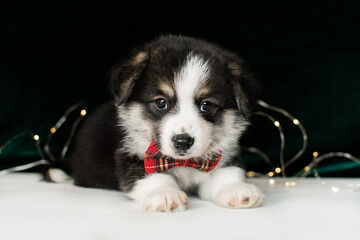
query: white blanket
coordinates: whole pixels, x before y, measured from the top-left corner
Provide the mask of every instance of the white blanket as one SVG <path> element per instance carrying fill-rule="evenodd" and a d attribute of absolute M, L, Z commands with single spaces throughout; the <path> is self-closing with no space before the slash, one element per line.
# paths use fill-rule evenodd
<path fill-rule="evenodd" d="M 266 198 L 264 206 L 254 209 L 233 210 L 219 207 L 210 202 L 191 197 L 189 208 L 186 212 L 168 213 L 155 213 L 143 212 L 139 207 L 120 192 L 107 190 L 82 188 L 74 186 L 70 183 L 66 184 L 54 184 L 41 181 L 39 175 L 31 173 L 16 173 L 0 177 L 0 240 L 20 239 L 37 240 L 46 239 L 87 240 L 140 239 L 144 240 L 153 239 L 195 240 L 204 239 L 209 240 L 254 239 L 258 240 L 281 239 L 314 239 L 319 240 L 360 239 L 360 191 L 333 193 L 331 185 L 351 184 L 360 185 L 360 179 L 325 179 L 329 184 L 322 184 L 318 179 L 295 179 L 296 187 L 286 187 L 283 180 L 276 180 L 274 185 L 269 184 L 268 179 L 249 179 L 249 182 L 254 183 L 264 191 Z"/>

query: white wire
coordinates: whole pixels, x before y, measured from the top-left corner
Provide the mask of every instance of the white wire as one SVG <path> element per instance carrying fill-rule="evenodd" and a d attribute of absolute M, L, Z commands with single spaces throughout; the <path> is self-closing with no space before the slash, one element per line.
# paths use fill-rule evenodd
<path fill-rule="evenodd" d="M 26 164 L 10 168 L 3 170 L 0 171 L 0 176 L 14 172 L 24 171 L 25 170 L 41 165 L 49 165 L 49 161 L 44 159 L 42 159 L 40 160 Z"/>

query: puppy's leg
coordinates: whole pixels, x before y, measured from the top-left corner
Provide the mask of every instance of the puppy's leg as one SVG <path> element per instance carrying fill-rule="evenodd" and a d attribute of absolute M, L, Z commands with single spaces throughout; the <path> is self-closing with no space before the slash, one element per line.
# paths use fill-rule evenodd
<path fill-rule="evenodd" d="M 251 208 L 256 207 L 261 205 L 264 200 L 264 195 L 256 186 L 249 184 L 245 183 L 244 171 L 240 168 L 236 167 L 227 167 L 225 168 L 220 168 L 209 174 L 209 178 L 201 184 L 199 194 L 201 198 L 212 201 L 220 206 L 232 208 Z"/>
<path fill-rule="evenodd" d="M 186 209 L 188 202 L 188 198 L 186 194 L 182 191 L 179 188 L 173 177 L 169 175 L 161 173 L 157 173 L 148 176 L 142 179 L 137 181 L 133 190 L 127 193 L 128 196 L 133 199 L 141 205 L 144 210 L 149 211 L 161 211 L 165 212 L 178 211 L 183 211 Z"/>

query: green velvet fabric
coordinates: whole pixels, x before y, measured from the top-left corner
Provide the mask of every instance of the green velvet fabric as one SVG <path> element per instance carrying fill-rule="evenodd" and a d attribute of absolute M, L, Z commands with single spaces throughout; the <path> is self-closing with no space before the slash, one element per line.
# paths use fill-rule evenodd
<path fill-rule="evenodd" d="M 31 130 L 45 140 L 49 130 L 69 106 L 81 99 L 89 101 L 89 111 L 101 102 L 110 98 L 107 89 L 107 74 L 111 65 L 125 57 L 132 48 L 161 34 L 169 33 L 195 36 L 214 42 L 243 56 L 251 63 L 263 85 L 262 100 L 287 110 L 301 121 L 309 134 L 309 145 L 306 154 L 287 171 L 293 175 L 311 161 L 313 150 L 321 154 L 334 151 L 346 151 L 360 158 L 359 136 L 360 130 L 360 3 L 356 1 L 263 1 L 242 0 L 232 3 L 206 1 L 188 4 L 182 1 L 134 1 L 99 1 L 95 3 L 68 1 L 50 1 L 39 3 L 13 1 L 3 5 L 0 10 L 0 146 L 17 133 Z M 252 117 L 253 124 L 241 144 L 260 148 L 271 156 L 275 165 L 279 165 L 279 139 L 277 130 L 264 118 Z M 34 144 L 29 137 L 22 137 L 13 142 L 0 154 L 0 169 L 28 162 L 38 158 Z M 321 164 L 319 171 L 325 176 L 360 176 L 360 165 L 345 159 L 332 159 Z M 285 160 L 291 158 L 301 147 L 301 135 L 298 129 L 279 114 L 273 114 L 284 126 L 286 142 Z M 261 172 L 270 171 L 269 167 L 256 155 L 245 153 L 245 159 L 250 169 Z M 68 134 L 70 123 L 54 138 L 52 149 L 57 155 Z"/>

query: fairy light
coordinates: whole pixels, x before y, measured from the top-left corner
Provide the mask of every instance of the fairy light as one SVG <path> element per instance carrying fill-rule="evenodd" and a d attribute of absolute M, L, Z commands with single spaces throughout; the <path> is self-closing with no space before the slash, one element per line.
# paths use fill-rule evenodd
<path fill-rule="evenodd" d="M 292 158 L 282 165 L 283 170 L 294 162 L 301 157 L 306 150 L 308 142 L 308 137 L 307 133 L 305 129 L 298 119 L 294 117 L 289 113 L 285 110 L 281 108 L 273 106 L 259 99 L 258 104 L 261 106 L 267 109 L 280 113 L 287 118 L 292 121 L 294 125 L 295 125 L 300 129 L 302 136 L 303 141 L 302 148 L 298 151 L 296 155 L 292 157 Z"/>
<path fill-rule="evenodd" d="M 76 130 L 78 126 L 78 125 L 82 119 L 87 113 L 86 111 L 87 105 L 86 103 L 84 107 L 80 112 L 80 115 L 78 117 L 74 122 L 71 129 L 70 133 L 67 140 L 66 141 L 61 152 L 61 158 L 64 159 L 68 150 L 69 146 L 70 145 L 75 134 Z"/>
<path fill-rule="evenodd" d="M 293 157 L 285 163 L 284 160 L 285 138 L 280 122 L 274 119 L 270 114 L 263 112 L 256 112 L 252 115 L 259 115 L 265 117 L 271 121 L 277 128 L 279 132 L 281 142 L 280 151 L 280 167 L 274 168 L 273 163 L 266 153 L 263 152 L 259 149 L 252 147 L 245 148 L 243 149 L 256 154 L 262 157 L 265 162 L 274 170 L 265 174 L 270 177 L 269 182 L 270 186 L 275 184 L 274 175 L 282 173 L 282 178 L 286 177 L 285 170 L 288 166 L 300 158 L 307 148 L 308 137 L 305 129 L 299 120 L 283 109 L 270 105 L 262 101 L 258 101 L 259 105 L 263 107 L 280 113 L 292 121 L 301 131 L 303 139 L 302 149 Z M 68 138 L 61 153 L 61 157 L 64 158 L 80 121 L 87 113 L 86 109 L 87 105 L 83 100 L 67 108 L 64 114 L 52 128 L 50 128 L 48 137 L 44 147 L 45 152 L 51 160 L 55 159 L 51 153 L 49 147 L 53 134 L 55 134 L 73 111 L 83 106 L 78 117 L 73 124 Z M 319 156 L 319 152 L 313 152 L 313 159 L 308 165 L 304 167 L 302 171 L 294 176 L 306 177 L 312 172 L 317 179 L 323 183 L 327 183 L 322 180 L 316 168 L 317 165 L 324 160 L 334 157 L 340 157 L 349 159 L 360 164 L 360 159 L 348 153 L 340 152 L 332 152 Z M 40 137 L 30 132 L 30 134 L 35 143 L 36 148 L 38 153 L 41 158 L 40 160 L 27 164 L 6 169 L 0 171 L 0 176 L 12 172 L 21 171 L 40 165 L 50 165 L 50 161 L 46 160 L 40 145 Z M 20 137 L 25 136 L 28 132 L 23 132 L 13 137 L 0 147 L 0 155 L 7 146 Z M 284 182 L 285 187 L 294 187 L 298 184 L 294 181 L 289 180 Z M 248 177 L 264 176 L 264 174 L 257 173 L 253 171 L 248 171 L 247 174 Z M 331 186 L 331 191 L 335 193 L 345 190 L 337 186 Z M 350 192 L 360 188 L 360 186 L 348 185 L 347 187 Z"/>
<path fill-rule="evenodd" d="M 27 132 L 24 132 L 20 133 L 14 136 L 3 144 L 0 148 L 0 155 L 4 149 L 13 142 L 19 138 L 24 136 L 25 135 L 29 133 Z"/>
<path fill-rule="evenodd" d="M 53 135 L 56 131 L 56 128 L 54 127 L 53 126 L 50 130 L 50 131 Z"/>
<path fill-rule="evenodd" d="M 81 106 L 83 106 L 82 110 L 81 110 L 78 118 L 74 122 L 68 138 L 63 148 L 62 152 L 62 156 L 66 156 L 65 155 L 70 144 L 77 127 L 81 119 L 86 115 L 86 111 L 87 105 L 84 101 L 79 101 L 79 102 L 71 106 L 66 110 L 64 114 L 52 128 L 50 128 L 48 137 L 46 142 L 44 148 L 45 153 L 52 162 L 56 159 L 51 153 L 49 146 L 53 135 L 54 135 L 67 119 L 69 115 L 75 110 Z M 50 161 L 46 159 L 41 148 L 40 143 L 40 136 L 31 132 L 24 132 L 16 135 L 5 143 L 5 144 L 0 147 L 0 154 L 2 153 L 3 149 L 13 142 L 17 139 L 29 133 L 31 137 L 34 141 L 38 154 L 41 158 L 40 160 L 36 161 L 26 164 L 5 169 L 0 171 L 0 176 L 10 173 L 15 172 L 26 170 L 40 165 L 46 165 L 51 166 Z M 47 172 L 50 168 L 47 168 L 46 171 Z M 44 171 L 44 177 L 46 174 Z"/>
<path fill-rule="evenodd" d="M 287 187 L 292 187 L 296 186 L 296 182 L 292 181 L 287 181 L 283 184 Z"/>
<path fill-rule="evenodd" d="M 34 140 L 35 146 L 39 156 L 41 157 L 41 159 L 37 161 L 32 162 L 22 165 L 13 167 L 6 169 L 0 171 L 0 176 L 14 172 L 22 171 L 25 170 L 41 165 L 49 165 L 49 163 L 45 158 L 40 146 L 40 139 L 39 135 L 37 135 L 31 132 L 23 132 L 21 133 L 16 135 L 9 140 L 3 145 L 0 148 L 0 154 L 2 153 L 3 149 L 4 149 L 11 144 L 16 140 L 21 137 L 28 135 Z"/>
<path fill-rule="evenodd" d="M 308 137 L 307 133 L 305 129 L 299 120 L 283 109 L 268 104 L 263 101 L 259 100 L 258 103 L 261 106 L 267 109 L 280 113 L 292 121 L 292 123 L 300 129 L 302 136 L 303 141 L 301 149 L 297 152 L 298 153 L 285 163 L 282 157 L 284 152 L 285 144 L 285 138 L 283 138 L 283 132 L 279 121 L 275 120 L 272 116 L 267 113 L 263 112 L 256 112 L 252 115 L 258 115 L 263 116 L 267 118 L 272 121 L 274 125 L 278 128 L 281 138 L 280 158 L 280 162 L 281 166 L 275 169 L 275 172 L 270 172 L 266 174 L 270 177 L 274 177 L 275 173 L 279 174 L 281 171 L 284 178 L 285 176 L 285 169 L 300 158 L 306 150 L 308 142 Z M 333 157 L 343 157 L 351 160 L 356 162 L 360 164 L 360 159 L 357 158 L 348 153 L 338 152 L 333 152 L 319 156 L 319 152 L 313 152 L 313 158 L 312 162 L 303 168 L 303 172 L 300 172 L 294 176 L 306 177 L 313 170 L 314 175 L 317 179 L 321 179 L 316 167 L 318 163 L 326 159 Z M 284 186 L 296 186 L 296 181 L 287 181 Z M 262 157 L 267 155 L 257 148 L 256 151 L 252 151 Z M 337 192 L 341 190 L 340 188 L 336 187 L 332 187 L 332 192 Z M 270 179 L 268 184 L 272 185 L 275 183 L 274 179 Z M 266 162 L 270 166 L 272 166 L 272 163 L 269 164 L 267 158 Z M 261 174 L 255 174 L 259 176 Z M 360 186 L 357 187 L 360 189 Z"/>
<path fill-rule="evenodd" d="M 80 107 L 84 105 L 85 105 L 80 112 L 80 114 L 81 118 L 85 116 L 86 115 L 86 111 L 85 109 L 87 105 L 86 105 L 85 101 L 79 101 L 67 109 L 64 114 L 56 123 L 50 130 L 46 141 L 44 146 L 44 150 L 46 154 L 51 161 L 55 161 L 56 159 L 51 152 L 50 148 L 50 144 L 53 136 L 64 123 L 67 119 L 70 114 Z M 69 147 L 65 144 L 64 148 L 63 148 L 62 152 L 66 152 L 68 148 Z M 70 138 L 72 139 L 72 130 L 69 137 Z M 65 151 L 64 149 L 65 147 L 66 149 Z M 65 142 L 68 143 L 68 141 Z"/>
<path fill-rule="evenodd" d="M 251 171 L 248 171 L 247 173 L 247 177 L 254 177 L 255 176 L 255 172 Z"/>
<path fill-rule="evenodd" d="M 285 170 L 284 154 L 285 144 L 285 138 L 284 133 L 281 126 L 279 122 L 269 114 L 259 111 L 252 114 L 265 117 L 271 121 L 278 129 L 280 138 L 280 160 L 282 177 L 286 177 Z"/>
<path fill-rule="evenodd" d="M 80 112 L 81 117 L 82 116 L 85 116 L 87 113 L 88 112 L 84 109 L 83 108 Z"/>

